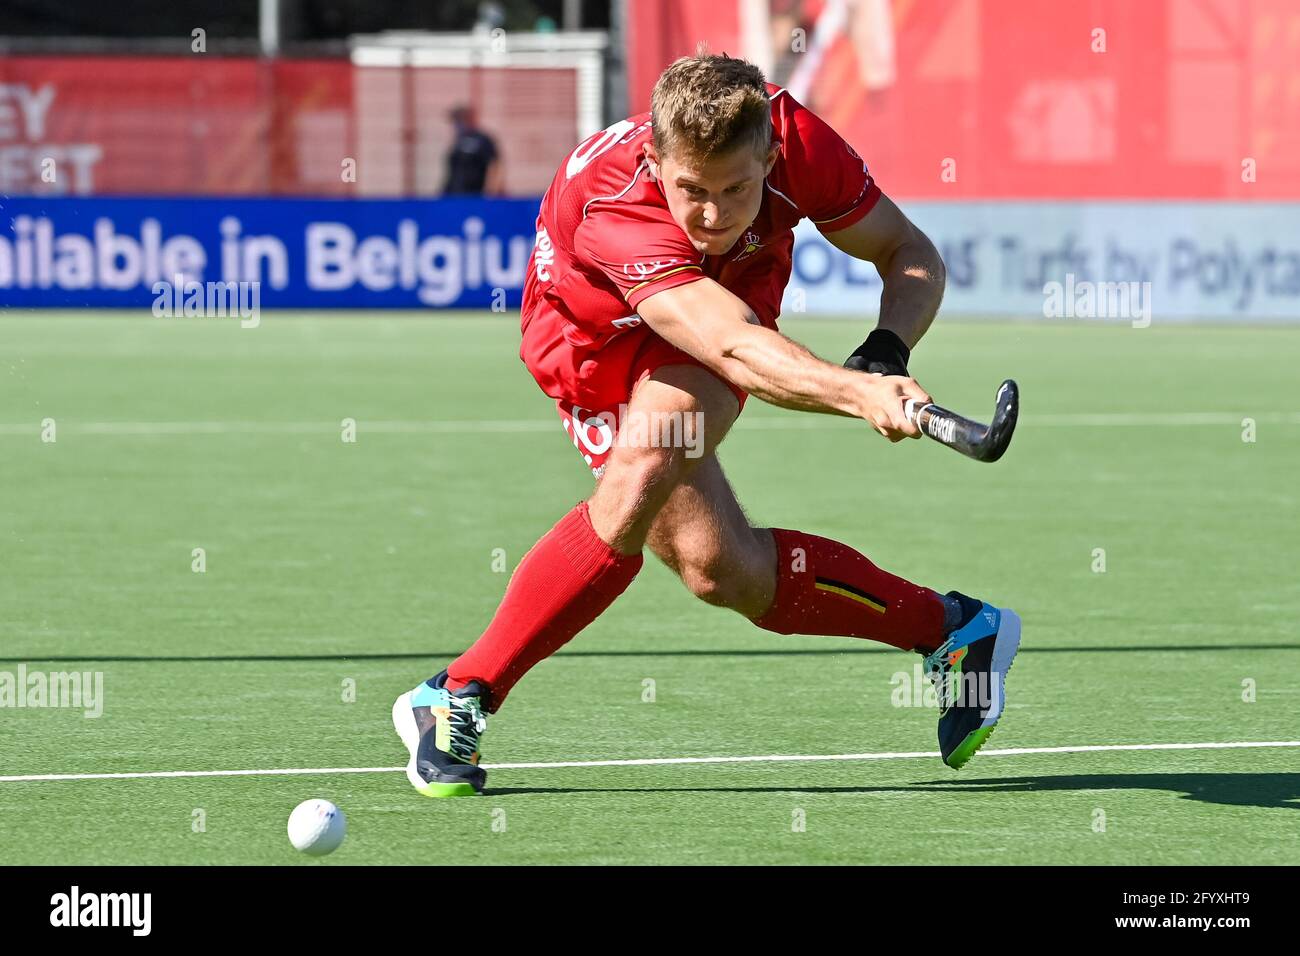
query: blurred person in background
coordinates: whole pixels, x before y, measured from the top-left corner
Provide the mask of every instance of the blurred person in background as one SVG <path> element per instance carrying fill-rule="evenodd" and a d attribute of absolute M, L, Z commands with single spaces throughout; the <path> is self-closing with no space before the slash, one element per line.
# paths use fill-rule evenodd
<path fill-rule="evenodd" d="M 453 109 L 450 115 L 455 131 L 454 139 L 447 158 L 447 177 L 443 191 L 444 195 L 501 195 L 501 167 L 497 146 L 492 137 L 477 127 L 472 109 L 463 105 Z"/>

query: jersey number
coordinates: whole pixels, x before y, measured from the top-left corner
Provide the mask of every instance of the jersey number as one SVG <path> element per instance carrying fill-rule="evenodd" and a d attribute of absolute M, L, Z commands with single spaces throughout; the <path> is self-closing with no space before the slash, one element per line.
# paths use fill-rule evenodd
<path fill-rule="evenodd" d="M 566 166 L 566 179 L 571 178 L 579 173 L 591 162 L 604 152 L 611 148 L 627 133 L 637 127 L 633 122 L 623 120 L 592 136 L 577 147 L 570 156 Z"/>

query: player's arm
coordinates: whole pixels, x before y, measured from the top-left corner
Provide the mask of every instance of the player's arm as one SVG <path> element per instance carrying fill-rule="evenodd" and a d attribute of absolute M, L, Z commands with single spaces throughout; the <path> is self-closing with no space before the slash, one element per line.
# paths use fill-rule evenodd
<path fill-rule="evenodd" d="M 910 353 L 931 325 L 942 299 L 946 277 L 945 267 L 937 250 L 927 236 L 910 221 L 887 196 L 881 194 L 867 215 L 843 230 L 825 233 L 827 240 L 847 254 L 875 264 L 883 280 L 878 328 L 850 359 L 850 363 L 863 370 L 904 375 Z"/>
<path fill-rule="evenodd" d="M 741 299 L 711 279 L 703 278 L 647 296 L 636 307 L 640 316 L 659 336 L 691 355 L 735 385 L 769 403 L 788 408 L 863 418 L 886 438 L 919 437 L 921 432 L 904 415 L 904 404 L 909 397 L 926 404 L 931 398 L 911 379 L 862 374 L 825 361 L 782 334 L 759 324 L 756 316 Z"/>

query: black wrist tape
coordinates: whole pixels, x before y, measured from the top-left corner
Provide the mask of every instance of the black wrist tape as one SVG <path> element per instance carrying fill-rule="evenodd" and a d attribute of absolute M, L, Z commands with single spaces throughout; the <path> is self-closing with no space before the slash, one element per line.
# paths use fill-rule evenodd
<path fill-rule="evenodd" d="M 844 363 L 845 367 L 857 370 L 885 375 L 895 375 L 908 376 L 907 363 L 910 357 L 910 351 L 900 338 L 892 331 L 881 328 L 874 329 L 864 342 Z"/>

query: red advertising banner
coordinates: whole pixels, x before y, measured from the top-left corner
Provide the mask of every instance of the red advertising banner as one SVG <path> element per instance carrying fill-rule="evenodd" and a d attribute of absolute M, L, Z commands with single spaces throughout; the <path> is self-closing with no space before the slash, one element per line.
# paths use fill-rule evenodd
<path fill-rule="evenodd" d="M 578 141 L 577 76 L 573 68 L 360 68 L 345 60 L 271 60 L 196 56 L 186 57 L 11 57 L 0 59 L 0 195 L 170 195 L 427 196 L 440 194 L 446 179 L 446 157 L 453 138 L 452 107 L 473 105 L 481 128 L 495 138 L 503 163 L 503 188 L 507 195 L 539 195 L 547 187 L 559 161 Z"/>
<path fill-rule="evenodd" d="M 144 58 L 12 57 L 0 61 L 0 193 L 57 195 L 206 193 L 239 194 L 292 193 L 345 194 L 350 190 L 339 174 L 339 161 L 348 154 L 352 67 L 346 62 L 265 61 L 197 56 Z"/>
<path fill-rule="evenodd" d="M 729 0 L 704 5 L 686 0 L 647 0 L 630 5 L 628 88 L 632 111 L 647 109 L 652 86 L 662 68 L 707 36 L 711 50 L 746 56 L 832 124 L 866 158 L 882 187 L 892 194 L 926 199 L 1035 198 L 1300 199 L 1300 7 L 1292 0 L 1095 0 L 1086 4 L 1007 0 Z"/>
<path fill-rule="evenodd" d="M 1085 4 L 997 0 L 640 0 L 629 5 L 628 90 L 631 111 L 648 109 L 649 93 L 662 67 L 706 41 L 712 51 L 744 55 L 829 121 L 866 158 L 882 187 L 895 196 L 931 199 L 1300 199 L 1300 7 L 1291 0 L 1095 0 Z M 481 127 L 497 140 L 507 195 L 540 195 L 562 156 L 578 141 L 574 69 L 361 68 L 345 60 L 269 60 L 196 55 L 185 57 L 0 57 L 0 195 L 178 194 L 341 196 L 436 196 L 444 181 L 453 105 L 473 104 Z"/>

